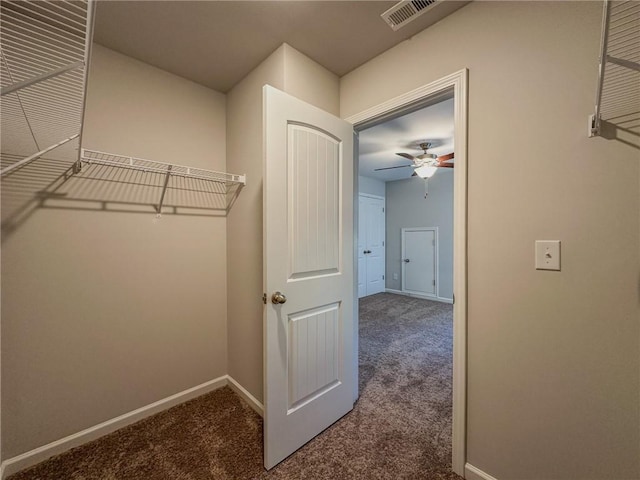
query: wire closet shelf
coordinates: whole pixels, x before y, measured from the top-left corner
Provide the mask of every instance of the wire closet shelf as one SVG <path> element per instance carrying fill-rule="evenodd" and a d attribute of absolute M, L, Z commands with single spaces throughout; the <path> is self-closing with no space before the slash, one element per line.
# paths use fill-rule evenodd
<path fill-rule="evenodd" d="M 82 149 L 81 162 L 85 164 L 94 164 L 124 168 L 146 172 L 157 173 L 173 176 L 177 176 L 211 181 L 219 183 L 223 183 L 228 186 L 239 185 L 246 186 L 246 176 L 191 167 L 167 163 L 110 153 L 86 149 Z"/>
<path fill-rule="evenodd" d="M 2 0 L 0 20 L 1 145 L 0 170 L 4 192 L 20 190 L 23 197 L 35 196 L 41 206 L 47 206 L 53 201 L 98 202 L 104 209 L 107 204 L 130 205 L 151 204 L 159 216 L 163 210 L 177 212 L 187 210 L 228 212 L 246 181 L 245 176 L 162 162 L 82 148 L 88 74 L 93 36 L 95 0 Z M 29 192 L 26 186 L 54 174 L 61 166 L 65 168 L 61 183 L 53 179 L 39 191 Z M 45 167 L 29 166 L 38 159 Z"/>
<path fill-rule="evenodd" d="M 589 117 L 589 137 L 601 135 L 601 122 L 636 115 L 640 112 L 640 2 L 635 0 L 617 1 L 605 0 L 603 7 L 602 30 L 595 109 L 595 113 Z"/>
<path fill-rule="evenodd" d="M 75 174 L 81 177 L 84 166 L 102 166 L 112 169 L 123 169 L 158 175 L 162 178 L 159 201 L 155 207 L 158 215 L 162 214 L 162 209 L 167 191 L 183 188 L 189 190 L 191 187 L 183 181 L 198 181 L 201 185 L 196 189 L 203 194 L 224 197 L 224 209 L 228 210 L 241 189 L 246 185 L 246 176 L 168 163 L 87 149 L 82 149 L 79 162 L 75 169 Z M 183 180 L 182 182 L 171 181 L 172 177 L 177 177 Z"/>
<path fill-rule="evenodd" d="M 2 111 L 2 169 L 0 173 L 3 177 L 45 155 L 61 160 L 78 160 L 79 154 L 76 147 L 81 140 L 88 65 L 92 34 L 94 3 L 88 0 L 46 0 L 31 2 L 20 0 L 3 0 L 0 9 L 0 55 Z"/>

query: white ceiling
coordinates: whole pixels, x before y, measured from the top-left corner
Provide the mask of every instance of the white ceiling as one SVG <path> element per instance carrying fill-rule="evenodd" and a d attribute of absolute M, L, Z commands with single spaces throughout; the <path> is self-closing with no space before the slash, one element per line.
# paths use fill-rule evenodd
<path fill-rule="evenodd" d="M 96 42 L 114 50 L 221 92 L 226 92 L 283 43 L 287 43 L 337 75 L 342 76 L 374 57 L 438 21 L 469 2 L 446 0 L 395 33 L 379 16 L 397 1 L 188 1 L 158 1 L 154 0 L 116 1 L 101 0 L 97 4 L 94 37 Z"/>
<path fill-rule="evenodd" d="M 454 99 L 452 98 L 361 131 L 359 135 L 359 174 L 386 182 L 410 178 L 413 172 L 413 168 L 398 168 L 390 170 L 377 171 L 373 169 L 405 165 L 410 165 L 411 161 L 395 154 L 401 152 L 417 155 L 423 153 L 418 144 L 422 142 L 430 142 L 434 146 L 428 151 L 439 156 L 454 152 Z"/>

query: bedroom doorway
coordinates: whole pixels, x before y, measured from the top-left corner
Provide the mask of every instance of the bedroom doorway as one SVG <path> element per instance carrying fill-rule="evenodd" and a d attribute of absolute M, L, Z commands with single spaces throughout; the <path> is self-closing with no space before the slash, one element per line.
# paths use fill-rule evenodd
<path fill-rule="evenodd" d="M 415 170 L 414 185 L 424 185 L 423 196 L 433 195 L 436 182 L 428 180 L 424 166 L 449 172 L 452 188 L 451 216 L 452 228 L 451 255 L 450 302 L 444 297 L 425 305 L 421 295 L 400 297 L 389 293 L 402 293 L 402 288 L 388 288 L 396 281 L 396 285 L 401 286 L 402 264 L 390 253 L 390 236 L 386 237 L 385 293 L 364 298 L 360 308 L 356 302 L 355 309 L 356 329 L 354 333 L 355 350 L 358 351 L 359 318 L 364 318 L 367 322 L 385 310 L 397 312 L 399 308 L 430 308 L 436 317 L 441 316 L 448 308 L 450 317 L 449 357 L 451 363 L 449 367 L 451 386 L 450 408 L 451 414 L 448 426 L 443 427 L 443 433 L 448 427 L 451 437 L 447 440 L 451 448 L 438 451 L 438 455 L 448 454 L 453 472 L 464 476 L 466 456 L 465 447 L 466 425 L 466 255 L 466 204 L 467 164 L 466 151 L 467 129 L 467 70 L 463 70 L 345 119 L 353 124 L 356 132 L 361 135 L 366 130 L 389 121 L 443 102 L 450 101 L 453 111 L 455 158 L 445 156 L 451 152 L 435 151 L 438 139 L 425 134 L 421 139 L 404 139 L 408 142 L 419 143 L 413 151 L 397 151 L 387 152 L 386 164 L 377 165 L 380 170 L 403 172 L 408 179 Z M 417 384 L 429 377 L 423 372 L 410 369 L 408 381 Z M 366 385 L 371 373 L 367 366 L 360 371 L 362 385 Z M 356 176 L 360 170 L 359 156 L 365 153 L 360 145 L 355 164 Z M 456 168 L 448 168 L 436 161 L 454 163 Z M 358 187 L 371 182 L 360 176 Z M 387 229 L 390 218 L 396 218 L 387 210 Z M 359 398 L 360 392 L 356 386 L 354 400 Z M 361 262 L 356 261 L 356 269 L 360 270 Z M 364 192 L 361 188 L 356 188 L 355 194 Z M 359 240 L 355 245 L 359 250 L 362 245 Z M 393 153 L 406 153 L 398 158 Z M 357 284 L 353 288 L 362 293 Z M 356 207 L 356 218 L 360 213 Z M 372 150 L 369 145 L 364 151 Z M 433 276 L 439 277 L 437 270 Z"/>

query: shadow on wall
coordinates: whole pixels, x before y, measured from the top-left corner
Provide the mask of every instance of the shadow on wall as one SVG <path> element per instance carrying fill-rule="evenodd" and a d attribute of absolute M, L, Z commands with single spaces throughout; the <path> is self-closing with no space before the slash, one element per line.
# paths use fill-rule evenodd
<path fill-rule="evenodd" d="M 214 217 L 225 216 L 235 201 L 241 189 L 241 185 L 228 185 L 223 182 L 215 182 L 194 178 L 171 176 L 165 185 L 166 177 L 163 173 L 143 171 L 95 164 L 84 164 L 80 172 L 74 173 L 73 167 L 69 162 L 48 158 L 41 158 L 2 177 L 1 200 L 2 204 L 1 227 L 3 241 L 39 209 L 59 209 L 108 212 L 181 215 Z M 2 168 L 23 157 L 2 153 Z"/>
<path fill-rule="evenodd" d="M 600 136 L 605 139 L 618 141 L 640 150 L 640 111 L 602 120 L 601 123 Z"/>

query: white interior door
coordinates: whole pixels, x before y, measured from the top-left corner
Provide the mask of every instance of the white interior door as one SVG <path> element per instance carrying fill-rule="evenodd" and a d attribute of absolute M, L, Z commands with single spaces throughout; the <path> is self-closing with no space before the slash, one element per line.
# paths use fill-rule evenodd
<path fill-rule="evenodd" d="M 264 212 L 264 265 L 266 298 L 264 332 L 265 380 L 264 389 L 264 463 L 270 469 L 352 409 L 354 388 L 353 315 L 354 290 L 353 265 L 353 130 L 351 124 L 269 86 L 264 86 L 263 93 L 265 115 Z"/>
<path fill-rule="evenodd" d="M 437 228 L 402 228 L 402 291 L 409 293 L 427 296 L 437 296 Z"/>
<path fill-rule="evenodd" d="M 367 205 L 365 196 L 360 195 L 359 198 L 358 221 L 358 243 L 357 247 L 358 263 L 358 298 L 361 298 L 367 295 L 367 282 L 366 247 L 366 212 L 365 210 Z"/>
<path fill-rule="evenodd" d="M 384 198 L 365 196 L 365 229 L 366 241 L 365 246 L 366 256 L 366 295 L 371 295 L 385 291 L 385 248 L 384 244 L 385 236 L 385 203 Z"/>

